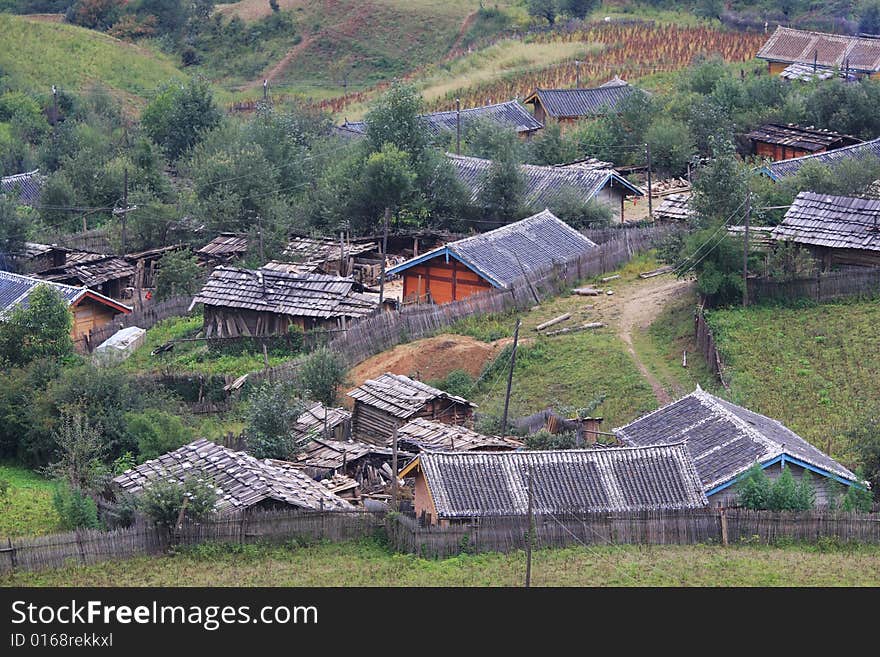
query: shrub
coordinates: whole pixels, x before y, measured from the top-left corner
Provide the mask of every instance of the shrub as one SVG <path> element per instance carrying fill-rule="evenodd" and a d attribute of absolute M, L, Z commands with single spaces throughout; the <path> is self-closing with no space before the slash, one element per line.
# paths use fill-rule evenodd
<path fill-rule="evenodd" d="M 434 386 L 452 395 L 466 397 L 470 392 L 474 385 L 474 378 L 466 371 L 459 368 L 448 373 L 446 377 L 434 383 Z"/>
<path fill-rule="evenodd" d="M 576 436 L 574 432 L 565 432 L 554 434 L 545 429 L 541 429 L 535 434 L 526 437 L 526 448 L 533 450 L 548 450 L 571 449 L 576 448 Z"/>
<path fill-rule="evenodd" d="M 150 409 L 139 413 L 126 413 L 125 418 L 127 429 L 137 443 L 140 463 L 155 458 L 167 452 L 172 451 L 192 441 L 192 432 L 190 428 L 184 425 L 179 417 L 158 409 Z"/>
<path fill-rule="evenodd" d="M 266 382 L 255 390 L 250 397 L 250 403 L 246 415 L 246 426 L 244 432 L 247 438 L 248 451 L 258 458 L 272 458 L 284 460 L 290 459 L 299 448 L 294 441 L 294 429 L 298 418 L 304 410 L 305 406 L 302 400 L 293 397 L 290 390 L 282 384 Z"/>
<path fill-rule="evenodd" d="M 193 476 L 182 482 L 175 480 L 157 480 L 148 486 L 140 500 L 139 507 L 156 525 L 170 530 L 175 526 L 186 501 L 184 518 L 200 521 L 206 519 L 213 513 L 217 498 L 217 492 L 212 482 L 201 477 Z"/>
<path fill-rule="evenodd" d="M 754 463 L 742 480 L 738 483 L 738 500 L 740 505 L 748 509 L 756 510 L 769 509 L 770 489 L 771 485 L 768 477 L 758 463 Z"/>
<path fill-rule="evenodd" d="M 321 347 L 304 358 L 300 370 L 300 383 L 303 396 L 320 402 L 328 407 L 334 406 L 337 401 L 339 388 L 346 380 L 346 369 L 340 356 L 326 347 Z"/>
<path fill-rule="evenodd" d="M 98 528 L 99 524 L 96 505 L 93 499 L 84 493 L 78 488 L 72 487 L 65 482 L 59 482 L 53 494 L 53 504 L 59 516 L 61 529 L 70 530 L 85 528 Z"/>

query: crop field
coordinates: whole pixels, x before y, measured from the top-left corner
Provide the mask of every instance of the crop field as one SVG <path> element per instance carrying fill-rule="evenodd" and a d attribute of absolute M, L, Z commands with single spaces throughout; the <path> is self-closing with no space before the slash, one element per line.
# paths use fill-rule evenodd
<path fill-rule="evenodd" d="M 0 586 L 324 586 L 331 584 L 339 586 L 522 586 L 525 568 L 524 552 L 467 554 L 441 560 L 422 559 L 411 554 L 394 554 L 377 541 L 366 540 L 346 543 L 319 543 L 305 546 L 231 545 L 204 545 L 184 550 L 174 556 L 137 558 L 83 567 L 77 566 L 41 572 L 0 576 Z M 593 546 L 535 550 L 533 555 L 532 586 L 880 586 L 880 549 L 876 546 L 852 546 L 827 543 L 819 546 Z"/>

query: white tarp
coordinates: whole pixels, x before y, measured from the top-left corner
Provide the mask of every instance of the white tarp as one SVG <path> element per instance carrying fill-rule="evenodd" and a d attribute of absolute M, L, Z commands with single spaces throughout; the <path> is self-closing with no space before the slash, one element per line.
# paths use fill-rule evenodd
<path fill-rule="evenodd" d="M 144 329 L 137 327 L 128 327 L 118 331 L 98 346 L 94 352 L 94 356 L 95 360 L 103 363 L 111 363 L 123 361 L 129 356 L 139 347 L 144 343 L 146 334 Z"/>

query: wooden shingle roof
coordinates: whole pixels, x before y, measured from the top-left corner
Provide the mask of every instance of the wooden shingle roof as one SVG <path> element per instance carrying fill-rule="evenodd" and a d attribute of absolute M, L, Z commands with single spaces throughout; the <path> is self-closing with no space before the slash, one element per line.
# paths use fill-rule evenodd
<path fill-rule="evenodd" d="M 526 514 L 528 501 L 527 478 L 531 472 L 533 497 L 533 511 L 536 515 L 549 514 L 703 508 L 708 504 L 697 473 L 685 446 L 680 443 L 649 447 L 581 450 L 490 452 L 424 452 L 400 472 L 402 477 L 418 467 L 422 469 L 438 516 L 442 518 L 463 518 Z"/>
<path fill-rule="evenodd" d="M 224 266 L 220 266 L 214 270 L 199 293 L 194 298 L 190 308 L 199 303 L 211 306 L 234 308 L 284 315 L 325 319 L 338 317 L 361 318 L 372 314 L 379 306 L 375 297 L 354 291 L 355 283 L 351 279 L 321 274 L 297 274 L 263 269 L 253 270 Z"/>
<path fill-rule="evenodd" d="M 619 82 L 611 81 L 605 85 L 593 88 L 559 89 L 546 89 L 538 88 L 523 102 L 527 104 L 539 101 L 548 115 L 555 118 L 593 117 L 600 116 L 613 112 L 621 101 L 638 90 L 621 80 Z"/>
<path fill-rule="evenodd" d="M 586 203 L 607 186 L 620 187 L 623 193 L 629 195 L 644 196 L 644 192 L 630 183 L 613 169 L 605 169 L 530 165 L 525 164 L 519 166 L 525 183 L 525 202 L 532 207 L 551 207 L 563 190 L 571 190 L 577 194 L 582 202 Z M 459 178 L 470 193 L 470 201 L 477 204 L 487 174 L 492 164 L 491 160 L 466 156 L 447 155 Z"/>
<path fill-rule="evenodd" d="M 780 224 L 773 229 L 772 236 L 775 240 L 826 247 L 880 251 L 880 200 L 833 196 L 811 192 L 801 192 L 797 196 Z"/>
<path fill-rule="evenodd" d="M 0 178 L 0 193 L 16 197 L 18 203 L 22 205 L 35 206 L 38 202 L 42 187 L 45 177 L 39 174 L 39 170 L 37 169 L 29 172 L 7 176 Z"/>
<path fill-rule="evenodd" d="M 530 133 L 543 128 L 542 124 L 533 117 L 529 110 L 516 100 L 512 100 L 507 102 L 463 109 L 460 111 L 462 134 L 473 123 L 478 120 L 486 120 L 496 123 L 501 127 L 514 129 L 517 133 Z M 426 131 L 433 137 L 438 136 L 445 132 L 455 132 L 457 128 L 457 114 L 455 110 L 421 114 L 419 118 Z M 365 135 L 368 127 L 364 121 L 358 122 L 347 122 L 342 125 L 341 130 Z"/>
<path fill-rule="evenodd" d="M 388 372 L 374 379 L 367 380 L 361 385 L 346 394 L 357 401 L 380 409 L 396 417 L 403 418 L 408 418 L 419 411 L 427 402 L 440 399 L 475 407 L 475 405 L 461 397 L 455 396 L 404 375 L 393 374 Z"/>
<path fill-rule="evenodd" d="M 268 460 L 260 460 L 242 451 L 234 451 L 204 439 L 200 439 L 127 471 L 111 480 L 118 490 L 138 495 L 151 483 L 158 480 L 182 481 L 189 477 L 201 477 L 213 483 L 219 495 L 214 509 L 221 514 L 247 508 L 265 500 L 272 500 L 308 510 L 352 510 L 351 505 L 337 496 L 290 464 Z"/>
<path fill-rule="evenodd" d="M 297 263 L 322 263 L 326 261 L 336 261 L 341 259 L 341 246 L 339 241 L 327 238 L 297 237 L 291 239 L 283 253 Z M 352 257 L 375 250 L 379 247 L 374 241 L 364 243 L 347 243 L 344 247 L 345 257 Z"/>
<path fill-rule="evenodd" d="M 426 260 L 442 255 L 454 258 L 478 273 L 495 287 L 507 288 L 525 274 L 543 270 L 556 263 L 572 259 L 595 247 L 595 243 L 556 217 L 548 209 L 540 213 L 497 229 L 449 243 L 389 269 L 387 274 L 397 274 Z"/>
<path fill-rule="evenodd" d="M 758 52 L 755 57 L 773 62 L 808 64 L 828 68 L 848 69 L 863 73 L 871 73 L 880 71 L 880 40 L 875 39 L 800 30 L 779 26 Z"/>
<path fill-rule="evenodd" d="M 414 452 L 423 451 L 455 451 L 488 450 L 498 451 L 522 448 L 523 444 L 516 440 L 495 436 L 489 436 L 478 433 L 465 427 L 447 424 L 430 420 L 426 418 L 415 418 L 398 429 L 398 443 L 400 447 Z"/>
<path fill-rule="evenodd" d="M 221 233 L 207 244 L 196 251 L 197 256 L 211 258 L 222 261 L 232 259 L 246 253 L 248 248 L 248 236 L 236 233 Z"/>
<path fill-rule="evenodd" d="M 757 128 L 746 135 L 748 139 L 776 145 L 787 146 L 806 151 L 814 152 L 831 147 L 852 145 L 862 142 L 858 138 L 828 130 L 816 128 L 812 126 L 801 126 L 794 124 L 788 124 L 768 123 Z"/>
<path fill-rule="evenodd" d="M 48 280 L 69 283 L 77 283 L 90 287 L 97 286 L 109 281 L 132 277 L 136 271 L 136 266 L 124 258 L 115 255 L 95 254 L 84 252 L 68 253 L 66 265 L 39 272 L 39 277 Z"/>
<path fill-rule="evenodd" d="M 325 429 L 329 432 L 338 426 L 351 421 L 351 413 L 343 408 L 326 408 L 321 402 L 316 402 L 310 406 L 298 417 L 295 429 L 301 438 L 305 439 L 313 435 L 322 435 Z"/>
<path fill-rule="evenodd" d="M 680 399 L 613 431 L 625 444 L 633 445 L 670 444 L 685 440 L 704 489 L 708 493 L 731 482 L 746 471 L 756 462 L 767 463 L 785 454 L 819 470 L 852 482 L 858 480 L 855 474 L 777 421 L 721 399 L 697 387 L 694 392 Z"/>
<path fill-rule="evenodd" d="M 772 162 L 763 167 L 761 171 L 766 174 L 772 179 L 776 180 L 796 174 L 806 163 L 814 161 L 833 168 L 839 162 L 852 159 L 859 160 L 871 158 L 880 158 L 880 137 L 872 140 L 859 143 L 825 152 L 817 153 L 789 159 Z"/>
<path fill-rule="evenodd" d="M 367 456 L 377 456 L 391 458 L 393 449 L 357 441 L 341 441 L 319 438 L 314 438 L 295 456 L 295 463 L 300 466 L 313 468 L 338 470 Z M 407 456 L 406 452 L 400 452 Z"/>
<path fill-rule="evenodd" d="M 690 207 L 690 193 L 674 193 L 666 196 L 654 210 L 654 216 L 655 220 L 686 221 L 694 214 Z"/>
<path fill-rule="evenodd" d="M 38 285 L 47 285 L 56 290 L 69 305 L 74 305 L 81 301 L 85 296 L 121 312 L 130 313 L 132 308 L 91 290 L 85 287 L 77 287 L 8 272 L 0 271 L 0 319 L 2 319 L 17 306 L 27 307 L 30 295 Z"/>

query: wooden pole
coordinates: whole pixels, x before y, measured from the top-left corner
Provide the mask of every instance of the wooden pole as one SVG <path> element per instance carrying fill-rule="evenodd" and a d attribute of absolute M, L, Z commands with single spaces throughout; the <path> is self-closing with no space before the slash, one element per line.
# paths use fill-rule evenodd
<path fill-rule="evenodd" d="M 398 490 L 398 429 L 395 427 L 392 438 L 392 510 L 396 511 L 399 509 Z"/>
<path fill-rule="evenodd" d="M 527 517 L 528 527 L 526 549 L 526 564 L 525 587 L 530 588 L 531 578 L 532 546 L 534 529 L 533 514 L 533 505 L 532 476 L 531 467 L 527 468 Z"/>
<path fill-rule="evenodd" d="M 386 268 L 387 250 L 388 227 L 390 218 L 391 211 L 390 207 L 386 207 L 384 214 L 383 240 L 381 266 L 380 281 L 379 305 L 381 305 L 384 299 L 385 273 Z"/>
<path fill-rule="evenodd" d="M 258 230 L 259 244 L 259 249 L 260 261 L 265 264 L 264 247 L 263 236 L 261 216 L 257 215 Z"/>
<path fill-rule="evenodd" d="M 652 189 L 652 164 L 651 157 L 650 146 L 647 142 L 645 145 L 646 153 L 647 175 L 648 208 L 649 212 L 649 218 L 653 219 Z"/>
<path fill-rule="evenodd" d="M 747 307 L 749 303 L 748 294 L 748 264 L 749 242 L 750 214 L 751 210 L 750 197 L 750 192 L 747 190 L 744 230 L 743 270 L 743 307 Z"/>
<path fill-rule="evenodd" d="M 121 246 L 122 254 L 126 254 L 126 226 L 128 210 L 128 172 L 127 167 L 124 170 L 123 208 L 121 230 Z"/>
<path fill-rule="evenodd" d="M 521 322 L 518 318 L 515 330 L 511 358 L 508 375 L 501 431 L 503 436 L 507 434 L 507 424 L 513 372 L 515 365 L 515 361 L 518 342 L 518 334 Z"/>
<path fill-rule="evenodd" d="M 461 134 L 461 105 L 460 98 L 456 98 L 456 154 L 460 156 Z"/>

